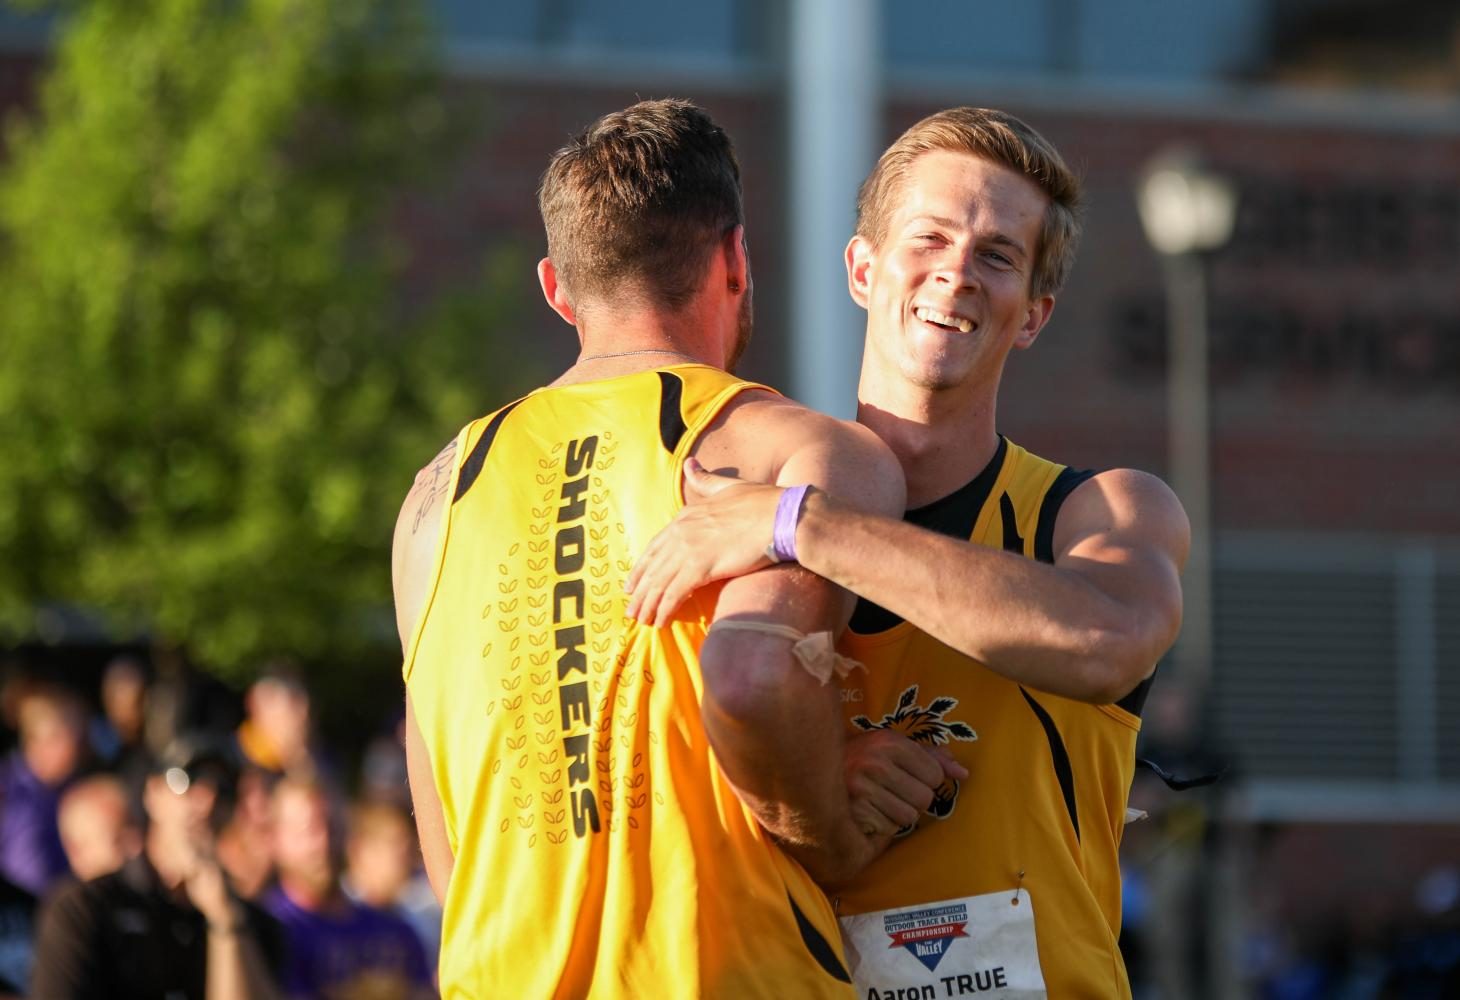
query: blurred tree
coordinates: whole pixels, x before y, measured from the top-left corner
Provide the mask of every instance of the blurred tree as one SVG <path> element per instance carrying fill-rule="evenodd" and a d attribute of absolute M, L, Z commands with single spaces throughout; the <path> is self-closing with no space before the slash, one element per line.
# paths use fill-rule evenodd
<path fill-rule="evenodd" d="M 165 649 L 182 649 L 224 675 L 239 676 L 270 653 L 340 662 L 390 642 L 388 553 L 391 525 L 414 471 L 509 378 L 484 337 L 500 323 L 505 279 L 421 303 L 404 288 L 402 247 L 391 238 L 390 209 L 439 153 L 446 117 L 432 42 L 415 0 L 86 0 L 30 4 L 59 7 L 65 16 L 34 120 L 10 122 L 0 204 L 0 640 L 35 636 L 37 608 L 47 605 L 101 611 L 120 632 L 146 631 Z"/>

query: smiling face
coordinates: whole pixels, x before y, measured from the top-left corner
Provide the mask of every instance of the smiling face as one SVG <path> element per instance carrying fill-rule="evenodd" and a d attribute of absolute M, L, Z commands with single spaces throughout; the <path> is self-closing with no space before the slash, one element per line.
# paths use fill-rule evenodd
<path fill-rule="evenodd" d="M 883 379 L 892 378 L 930 392 L 948 390 L 974 382 L 996 385 L 1008 352 L 1031 345 L 1053 308 L 1053 296 L 1030 297 L 1030 279 L 1048 199 L 1030 180 L 1007 168 L 968 153 L 936 150 L 918 155 L 902 181 L 880 247 L 860 235 L 853 238 L 846 253 L 852 297 L 868 311 L 868 363 Z"/>

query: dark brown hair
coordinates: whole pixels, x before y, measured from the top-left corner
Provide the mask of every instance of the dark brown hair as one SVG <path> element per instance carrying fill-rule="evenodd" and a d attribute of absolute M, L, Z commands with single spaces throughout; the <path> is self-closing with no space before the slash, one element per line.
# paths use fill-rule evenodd
<path fill-rule="evenodd" d="M 1030 179 L 1049 199 L 1031 272 L 1030 293 L 1035 297 L 1055 294 L 1063 285 L 1073 265 L 1080 234 L 1081 183 L 1049 142 L 1019 118 L 997 110 L 967 107 L 959 107 L 938 112 L 913 125 L 886 150 L 862 186 L 858 198 L 857 233 L 878 247 L 885 238 L 895 203 L 912 162 L 923 153 L 940 150 L 968 153 L 1008 168 Z"/>
<path fill-rule="evenodd" d="M 571 302 L 579 309 L 588 300 L 639 293 L 654 305 L 676 310 L 687 304 L 699 287 L 717 241 L 743 220 L 739 168 L 729 137 L 702 110 L 685 100 L 648 100 L 600 118 L 553 156 L 538 189 L 539 205 L 547 234 L 548 252 Z"/>

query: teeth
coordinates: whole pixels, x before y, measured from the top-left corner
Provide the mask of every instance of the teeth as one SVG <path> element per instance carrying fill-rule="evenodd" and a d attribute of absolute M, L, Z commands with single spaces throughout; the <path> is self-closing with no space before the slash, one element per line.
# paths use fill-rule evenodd
<path fill-rule="evenodd" d="M 969 320 L 947 314 L 925 307 L 917 307 L 914 314 L 921 320 L 955 328 L 964 333 L 970 333 L 974 325 Z"/>

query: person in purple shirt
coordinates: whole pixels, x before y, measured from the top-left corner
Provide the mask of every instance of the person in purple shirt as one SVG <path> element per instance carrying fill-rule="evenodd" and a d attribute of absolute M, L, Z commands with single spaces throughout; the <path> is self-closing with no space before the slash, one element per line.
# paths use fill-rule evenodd
<path fill-rule="evenodd" d="M 319 782 L 286 776 L 275 788 L 273 802 L 273 838 L 278 881 L 259 902 L 284 928 L 288 954 L 282 985 L 291 997 L 371 996 L 418 1000 L 435 996 L 422 944 L 407 923 L 392 914 L 352 902 L 342 891 L 339 878 L 338 839 L 332 826 L 328 795 Z"/>
<path fill-rule="evenodd" d="M 36 896 L 44 895 L 56 880 L 70 871 L 59 833 L 57 817 L 59 796 L 81 772 L 86 746 L 85 716 L 76 697 L 56 687 L 37 685 L 23 695 L 18 709 L 19 747 L 8 756 L 0 768 L 0 875 Z"/>

